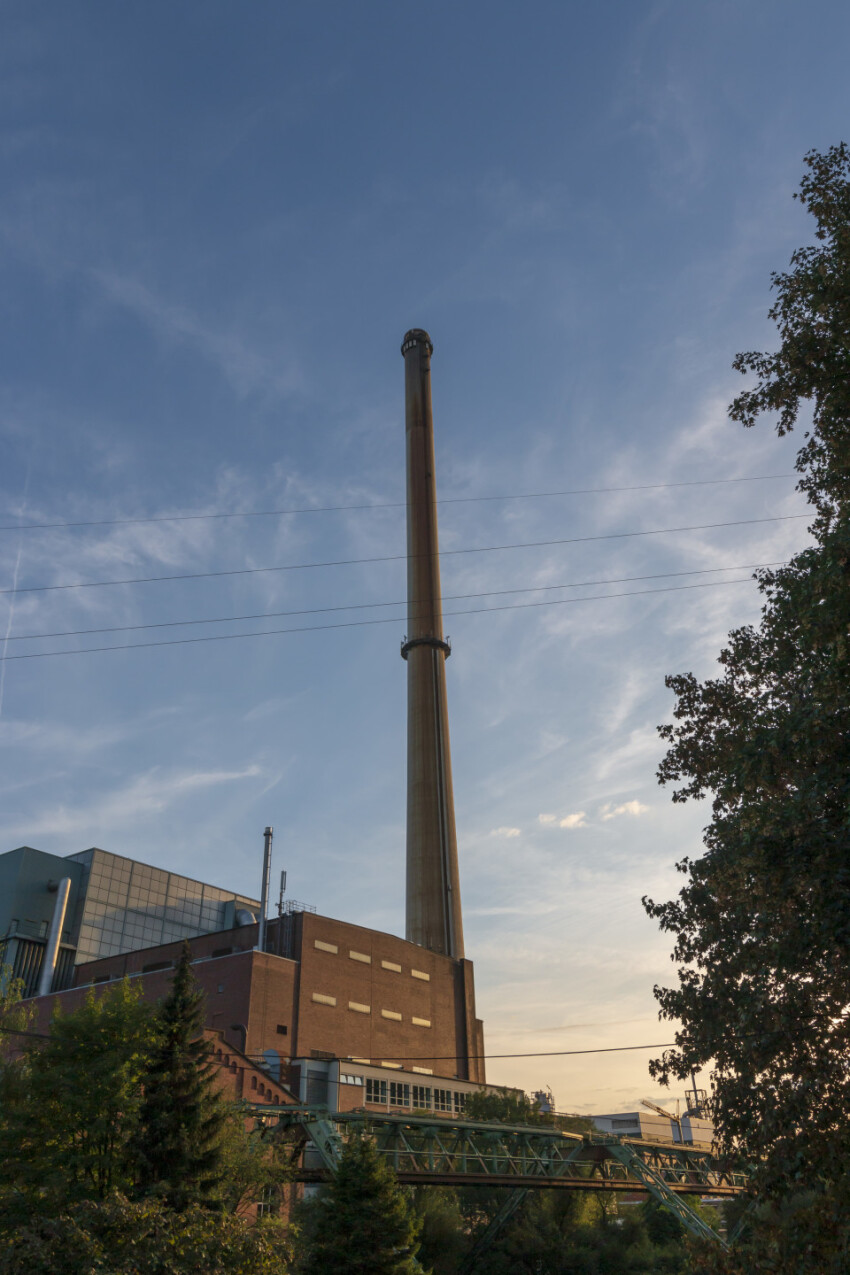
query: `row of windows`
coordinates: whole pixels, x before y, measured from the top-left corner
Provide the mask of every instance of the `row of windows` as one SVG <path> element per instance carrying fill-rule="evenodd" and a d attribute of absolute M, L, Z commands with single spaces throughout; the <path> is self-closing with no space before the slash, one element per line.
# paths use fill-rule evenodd
<path fill-rule="evenodd" d="M 338 945 L 324 940 L 314 939 L 314 948 L 331 954 L 339 954 L 339 949 Z M 366 964 L 373 964 L 371 955 L 350 949 L 348 953 L 349 959 Z M 382 969 L 398 973 L 402 973 L 402 966 L 398 963 L 382 959 L 380 963 Z M 424 971 L 411 968 L 410 973 L 412 977 L 421 981 L 430 981 L 430 974 Z"/>
<path fill-rule="evenodd" d="M 333 1007 L 337 1006 L 337 999 L 334 995 L 312 992 L 312 998 L 313 1002 Z M 363 1003 L 348 1001 L 348 1009 L 353 1012 L 364 1014 L 371 1014 L 371 1006 Z M 398 1011 L 382 1008 L 381 1015 L 385 1019 L 402 1022 L 404 1016 Z M 431 1020 L 416 1016 L 412 1016 L 410 1021 L 413 1025 L 427 1028 L 431 1028 Z"/>
<path fill-rule="evenodd" d="M 365 1083 L 367 1103 L 386 1105 L 397 1107 L 430 1110 L 460 1114 L 465 1110 L 467 1097 L 466 1093 L 452 1090 L 402 1082 L 395 1082 L 374 1078 L 367 1078 Z M 341 1075 L 340 1079 L 349 1083 L 363 1083 Z"/>

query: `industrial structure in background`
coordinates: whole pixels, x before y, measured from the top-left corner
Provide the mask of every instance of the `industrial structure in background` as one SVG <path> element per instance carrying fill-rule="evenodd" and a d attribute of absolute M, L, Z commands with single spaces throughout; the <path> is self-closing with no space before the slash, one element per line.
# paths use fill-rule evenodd
<path fill-rule="evenodd" d="M 206 1027 L 222 1075 L 233 1094 L 264 1104 L 322 1106 L 334 1112 L 433 1113 L 453 1122 L 463 1117 L 467 1096 L 485 1084 L 483 1027 L 476 1014 L 472 963 L 465 960 L 449 739 L 445 667 L 450 648 L 443 634 L 430 369 L 433 347 L 427 332 L 413 328 L 404 337 L 407 500 L 408 631 L 400 651 L 408 666 L 408 742 L 406 882 L 406 938 L 318 915 L 315 908 L 285 898 L 286 873 L 282 873 L 276 919 L 268 920 L 273 828 L 265 828 L 260 900 L 245 896 L 93 847 L 62 857 L 24 846 L 0 855 L 0 957 L 23 982 L 26 996 L 35 999 L 38 1030 L 48 1030 L 55 1006 L 70 1012 L 89 992 L 124 977 L 139 980 L 146 999 L 163 997 L 184 941 L 189 942 L 196 979 L 206 995 Z M 686 1116 L 633 1112 L 594 1117 L 597 1130 L 642 1141 L 708 1148 L 712 1135 L 695 1082 Z M 541 1112 L 555 1112 L 550 1089 L 535 1093 Z"/>
<path fill-rule="evenodd" d="M 413 942 L 455 958 L 464 956 L 462 919 L 450 751 L 445 664 L 451 649 L 443 634 L 430 368 L 433 346 L 427 332 L 413 328 L 404 337 L 407 499 L 408 632 L 400 651 L 408 666 L 408 748 L 406 937 Z"/>
<path fill-rule="evenodd" d="M 443 636 L 430 378 L 431 342 L 427 333 L 415 328 L 404 337 L 408 552 L 408 633 L 401 648 L 408 670 L 408 755 L 406 939 L 315 914 L 315 909 L 283 899 L 283 880 L 277 920 L 268 921 L 273 828 L 265 828 L 260 901 L 94 848 L 63 858 L 24 846 L 0 856 L 0 941 L 2 957 L 25 982 L 27 996 L 36 996 L 40 1027 L 47 1028 L 56 1003 L 69 1010 L 93 987 L 127 976 L 139 979 L 147 999 L 163 996 L 183 940 L 190 944 L 196 977 L 206 993 L 207 1027 L 217 1037 L 216 1053 L 231 1068 L 253 1059 L 277 1085 L 287 1085 L 291 1101 L 327 1103 L 332 1109 L 427 1110 L 455 1118 L 463 1111 L 467 1094 L 485 1082 L 483 1028 L 476 1014 L 472 963 L 465 960 L 450 756 L 445 667 L 449 647 Z"/>

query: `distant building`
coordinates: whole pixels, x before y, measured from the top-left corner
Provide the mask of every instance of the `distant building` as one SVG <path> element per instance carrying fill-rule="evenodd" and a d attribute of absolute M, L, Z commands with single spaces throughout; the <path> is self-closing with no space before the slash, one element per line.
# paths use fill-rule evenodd
<path fill-rule="evenodd" d="M 590 1116 L 597 1130 L 645 1141 L 676 1143 L 709 1149 L 714 1141 L 714 1127 L 711 1121 L 695 1116 L 684 1115 L 677 1121 L 649 1111 L 634 1111 Z"/>

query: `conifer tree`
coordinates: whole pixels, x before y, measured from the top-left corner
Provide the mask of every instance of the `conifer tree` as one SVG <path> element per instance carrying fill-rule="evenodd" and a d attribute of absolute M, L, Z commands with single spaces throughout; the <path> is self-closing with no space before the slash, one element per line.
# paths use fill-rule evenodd
<path fill-rule="evenodd" d="M 138 1194 L 160 1196 L 171 1209 L 182 1210 L 197 1202 L 214 1207 L 218 1204 L 222 1173 L 222 1144 L 226 1113 L 225 1102 L 215 1090 L 210 1048 L 203 1036 L 203 993 L 197 987 L 191 969 L 191 955 L 188 943 L 184 944 L 168 996 L 161 1003 L 157 1012 L 157 1039 L 142 1079 L 144 1094 L 139 1115 L 139 1126 L 134 1142 Z"/>
<path fill-rule="evenodd" d="M 392 1168 L 382 1160 L 371 1141 L 356 1136 L 346 1145 L 335 1176 L 316 1201 L 307 1207 L 306 1252 L 300 1271 L 305 1275 L 384 1275 L 424 1275 L 416 1257 L 421 1225 L 403 1189 L 399 1187 Z"/>

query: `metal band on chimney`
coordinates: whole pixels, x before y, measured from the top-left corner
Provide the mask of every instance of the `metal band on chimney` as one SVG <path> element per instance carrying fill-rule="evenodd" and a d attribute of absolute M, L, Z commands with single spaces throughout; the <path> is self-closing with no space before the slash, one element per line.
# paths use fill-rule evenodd
<path fill-rule="evenodd" d="M 405 638 L 401 646 L 401 657 L 407 661 L 408 653 L 413 647 L 427 645 L 443 651 L 447 659 L 451 652 L 451 647 L 449 642 L 445 640 L 433 637 L 422 636 L 417 638 L 409 639 Z"/>

